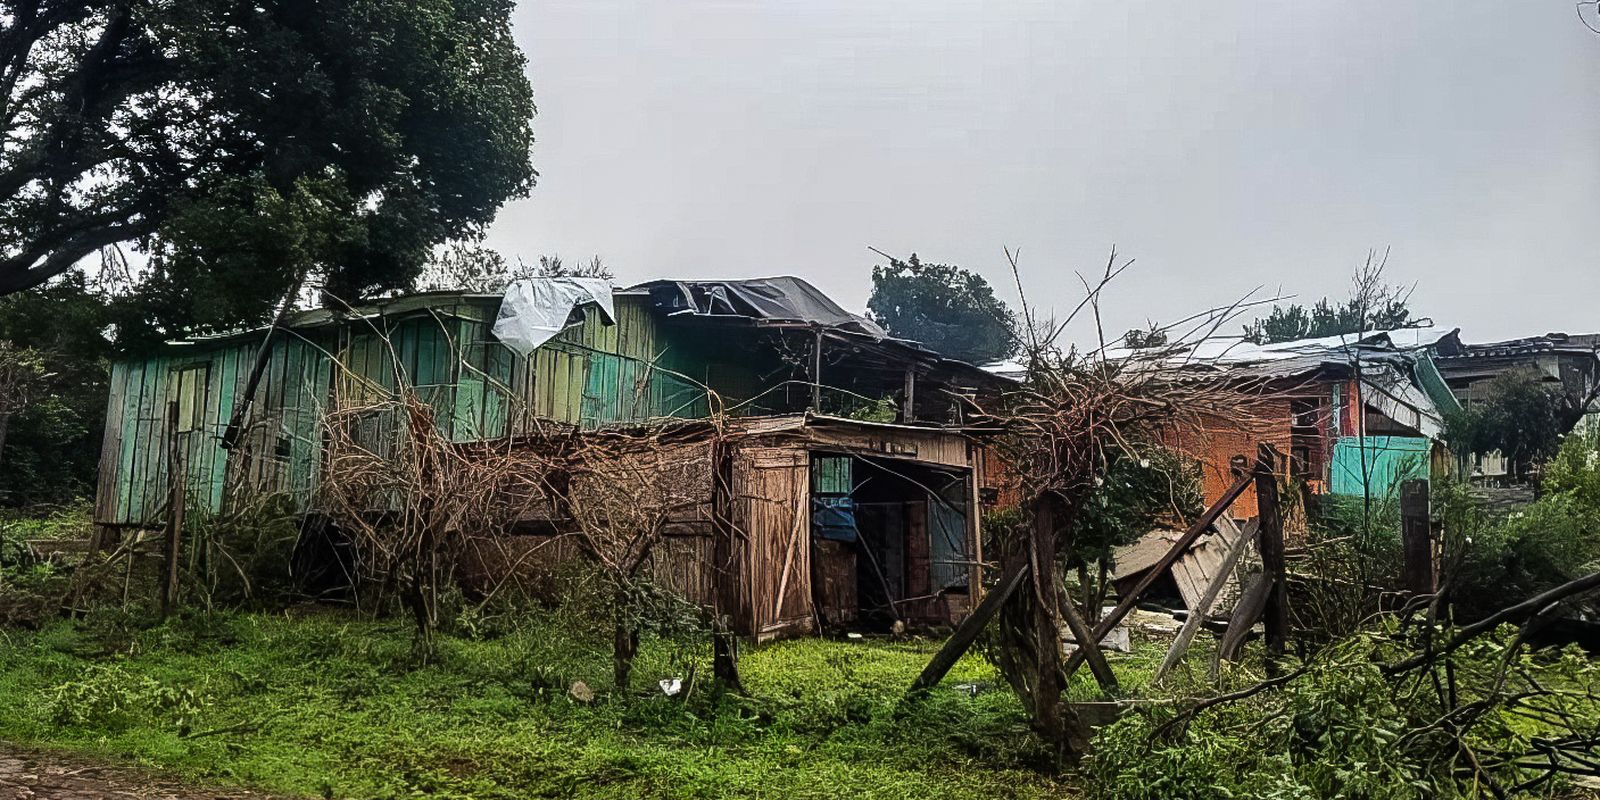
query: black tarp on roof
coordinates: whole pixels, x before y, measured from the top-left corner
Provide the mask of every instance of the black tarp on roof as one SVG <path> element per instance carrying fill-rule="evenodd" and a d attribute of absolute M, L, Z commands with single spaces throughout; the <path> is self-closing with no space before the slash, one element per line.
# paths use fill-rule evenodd
<path fill-rule="evenodd" d="M 791 275 L 759 279 L 686 281 L 665 280 L 649 282 L 630 287 L 629 292 L 648 292 L 656 308 L 668 314 L 686 313 L 701 316 L 740 317 L 760 322 L 812 324 L 869 336 L 880 340 L 888 338 L 888 333 L 874 322 L 845 310 L 815 287 L 803 280 Z"/>

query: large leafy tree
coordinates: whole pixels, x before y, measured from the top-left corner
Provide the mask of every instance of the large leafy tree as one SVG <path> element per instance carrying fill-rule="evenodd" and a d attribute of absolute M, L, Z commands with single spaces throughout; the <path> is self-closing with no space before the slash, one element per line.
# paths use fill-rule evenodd
<path fill-rule="evenodd" d="M 223 324 L 261 316 L 302 271 L 321 275 L 327 293 L 346 299 L 412 283 L 434 245 L 479 234 L 506 200 L 525 194 L 537 176 L 530 163 L 532 96 L 508 22 L 513 0 L 9 0 L 0 13 L 0 295 L 38 286 L 106 245 L 135 242 L 149 258 L 146 289 L 155 315 Z"/>
<path fill-rule="evenodd" d="M 908 260 L 893 259 L 888 265 L 874 266 L 872 274 L 873 289 L 868 305 L 871 317 L 894 336 L 918 341 L 946 356 L 980 364 L 1004 358 L 1016 352 L 1015 315 L 995 294 L 991 285 L 980 275 L 953 265 L 922 263 L 914 253 Z"/>
<path fill-rule="evenodd" d="M 107 384 L 110 344 L 103 332 L 113 321 L 106 287 L 88 282 L 82 272 L 74 271 L 42 287 L 0 298 L 0 373 L 5 373 L 8 350 L 14 371 L 21 353 L 32 363 L 25 392 L 0 399 L 0 429 L 5 429 L 0 451 L 0 506 L 61 503 L 92 494 L 101 445 L 108 388 Z"/>

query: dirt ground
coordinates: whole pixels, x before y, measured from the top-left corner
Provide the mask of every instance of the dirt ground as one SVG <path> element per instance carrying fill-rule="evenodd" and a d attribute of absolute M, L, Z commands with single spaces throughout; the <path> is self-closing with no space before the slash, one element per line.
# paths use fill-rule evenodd
<path fill-rule="evenodd" d="M 237 790 L 207 790 L 156 777 L 131 768 L 112 766 L 69 755 L 28 750 L 0 741 L 0 800 L 225 800 L 269 800 L 268 796 Z"/>

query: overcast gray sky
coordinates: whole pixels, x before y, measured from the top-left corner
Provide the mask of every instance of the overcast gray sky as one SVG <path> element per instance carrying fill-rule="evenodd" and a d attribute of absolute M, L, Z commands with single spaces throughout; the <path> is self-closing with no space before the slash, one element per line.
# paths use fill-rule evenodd
<path fill-rule="evenodd" d="M 804 276 L 852 309 L 863 310 L 876 248 L 975 268 L 1015 300 L 1001 247 L 1020 247 L 1029 299 L 1069 308 L 1080 294 L 1072 270 L 1098 271 L 1111 245 L 1138 261 L 1105 301 L 1107 329 L 1172 320 L 1263 286 L 1310 298 L 1341 292 L 1369 248 L 1390 248 L 1390 278 L 1417 285 L 1414 307 L 1476 341 L 1561 330 L 1600 331 L 1600 37 L 1580 25 L 1571 0 L 1356 1 L 1247 3 L 686 0 L 523 0 L 515 18 L 539 106 L 535 164 L 543 175 L 531 198 L 503 209 L 489 243 L 512 255 L 602 256 L 623 283 L 659 277 Z"/>

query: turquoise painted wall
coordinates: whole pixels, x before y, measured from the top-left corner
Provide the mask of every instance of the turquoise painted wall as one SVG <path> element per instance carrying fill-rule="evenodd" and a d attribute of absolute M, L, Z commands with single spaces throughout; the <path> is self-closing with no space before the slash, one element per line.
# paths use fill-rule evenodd
<path fill-rule="evenodd" d="M 1360 437 L 1340 437 L 1335 443 L 1331 473 L 1331 493 L 1337 495 L 1362 496 L 1368 486 L 1373 497 L 1398 497 L 1400 481 L 1415 478 L 1428 479 L 1432 441 L 1421 437 L 1375 436 Z"/>

